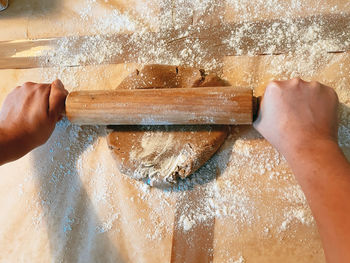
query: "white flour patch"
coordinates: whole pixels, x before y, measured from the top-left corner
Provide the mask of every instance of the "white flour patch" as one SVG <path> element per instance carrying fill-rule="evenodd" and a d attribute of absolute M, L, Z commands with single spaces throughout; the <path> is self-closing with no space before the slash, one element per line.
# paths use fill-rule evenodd
<path fill-rule="evenodd" d="M 148 177 L 148 182 L 151 186 L 155 185 L 175 183 L 177 174 L 181 173 L 181 170 L 187 167 L 186 163 L 193 153 L 192 149 L 188 147 L 183 148 L 179 153 L 174 153 L 170 152 L 176 142 L 173 137 L 173 134 L 160 132 L 147 132 L 142 136 L 140 148 L 134 147 L 130 153 L 130 161 L 139 163 L 138 168 L 134 171 L 133 178 L 140 180 Z"/>

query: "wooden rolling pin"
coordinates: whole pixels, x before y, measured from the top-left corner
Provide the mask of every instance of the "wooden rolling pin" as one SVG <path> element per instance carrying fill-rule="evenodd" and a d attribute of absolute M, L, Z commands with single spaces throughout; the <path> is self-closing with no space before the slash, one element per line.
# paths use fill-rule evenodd
<path fill-rule="evenodd" d="M 0 0 L 0 11 L 5 10 L 8 6 L 8 0 Z"/>
<path fill-rule="evenodd" d="M 141 89 L 125 90 L 103 91 L 81 91 L 71 92 L 66 99 L 66 115 L 72 123 L 80 124 L 103 125 L 146 125 L 209 124 L 224 124 L 228 125 L 245 124 L 251 124 L 258 108 L 256 98 L 254 97 L 250 88 L 240 88 L 228 86 L 228 87 L 173 88 L 173 89 Z"/>

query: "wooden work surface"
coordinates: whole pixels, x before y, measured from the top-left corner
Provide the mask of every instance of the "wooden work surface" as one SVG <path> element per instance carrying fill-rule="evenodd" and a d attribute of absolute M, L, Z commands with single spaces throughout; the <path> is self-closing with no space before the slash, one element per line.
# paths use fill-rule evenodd
<path fill-rule="evenodd" d="M 306 203 L 285 160 L 249 126 L 233 127 L 231 135 L 221 150 L 194 178 L 200 178 L 171 191 L 149 188 L 145 185 L 127 178 L 119 173 L 107 147 L 104 127 L 78 127 L 63 121 L 58 126 L 49 142 L 18 161 L 0 167 L 0 226 L 0 262 L 61 262 L 184 262 L 183 255 L 191 262 L 325 262 L 318 232 Z M 102 33 L 115 33 L 117 24 L 119 34 L 131 34 L 135 31 L 156 33 L 162 30 L 162 17 L 171 17 L 175 28 L 178 22 L 183 26 L 177 29 L 177 37 L 189 25 L 207 26 L 206 31 L 191 37 L 199 40 L 203 34 L 206 39 L 207 60 L 198 61 L 196 56 L 187 55 L 181 62 L 209 69 L 219 74 L 233 86 L 253 87 L 256 95 L 263 95 L 264 88 L 271 79 L 284 79 L 299 75 L 308 80 L 318 80 L 335 88 L 343 104 L 339 144 L 350 159 L 349 89 L 350 75 L 347 35 L 342 34 L 342 29 L 349 27 L 348 16 L 350 5 L 346 0 L 318 1 L 276 1 L 211 1 L 218 6 L 208 15 L 195 8 L 207 1 L 95 0 L 64 1 L 54 0 L 13 0 L 8 10 L 0 13 L 0 41 L 94 35 Z M 158 62 L 155 54 L 147 60 L 136 60 L 143 55 L 140 50 L 137 56 L 123 60 L 123 53 L 109 64 L 104 60 L 100 63 L 74 63 L 63 66 L 37 68 L 38 62 L 29 62 L 28 69 L 0 69 L 0 102 L 15 87 L 26 81 L 43 82 L 61 78 L 68 90 L 90 89 L 113 89 L 133 70 L 139 66 L 136 62 Z M 277 21 L 284 21 L 286 14 L 292 19 L 307 20 L 311 17 L 317 17 L 315 24 L 301 24 L 301 28 L 312 29 L 311 36 L 310 56 L 305 58 L 305 48 L 294 38 L 282 43 L 278 51 L 261 46 L 252 53 L 255 43 L 250 48 L 242 47 L 242 53 L 226 43 L 222 49 L 215 46 L 219 25 L 258 22 L 272 26 Z M 342 39 L 335 46 L 317 41 L 327 32 Z M 119 21 L 124 14 L 143 26 L 134 28 Z M 173 46 L 175 52 L 181 54 L 181 48 L 191 36 L 186 35 Z M 0 67 L 7 63 L 13 68 L 8 55 Z M 20 57 L 32 56 L 29 50 Z M 215 206 L 214 214 L 206 209 Z M 276 31 L 276 39 L 284 32 Z M 184 17 L 183 10 L 189 11 Z"/>

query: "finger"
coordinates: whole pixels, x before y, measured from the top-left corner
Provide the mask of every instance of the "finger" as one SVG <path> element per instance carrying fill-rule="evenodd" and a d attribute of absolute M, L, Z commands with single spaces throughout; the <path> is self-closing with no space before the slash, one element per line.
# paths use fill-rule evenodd
<path fill-rule="evenodd" d="M 22 87 L 26 87 L 31 88 L 36 86 L 37 84 L 38 83 L 30 82 L 26 82 L 22 84 Z"/>
<path fill-rule="evenodd" d="M 274 81 L 270 81 L 267 85 L 264 92 L 264 97 L 265 95 L 265 94 L 277 92 L 275 91 L 279 90 L 283 88 L 284 90 L 285 86 L 288 86 L 286 82 L 288 81 L 280 81 L 272 80 Z"/>
<path fill-rule="evenodd" d="M 282 86 L 285 82 L 285 81 L 276 80 L 272 80 L 267 84 L 266 88 L 271 87 L 278 87 Z"/>
<path fill-rule="evenodd" d="M 60 88 L 67 96 L 69 92 L 65 89 L 63 84 L 61 80 L 60 79 L 56 79 L 53 83 L 55 83 L 59 89 Z"/>
<path fill-rule="evenodd" d="M 269 82 L 267 86 L 267 88 L 271 88 L 275 87 L 277 88 L 281 88 L 285 89 L 286 88 L 298 86 L 300 84 L 304 84 L 309 83 L 299 78 L 301 77 L 297 77 L 287 80 L 274 80 Z"/>
<path fill-rule="evenodd" d="M 50 84 L 35 84 L 35 88 L 33 90 L 34 97 L 35 99 L 31 102 L 36 103 L 41 103 L 38 105 L 33 105 L 30 107 L 34 110 L 35 109 L 39 109 L 38 113 L 42 119 L 47 119 L 48 115 L 49 101 L 50 90 L 51 90 Z"/>
<path fill-rule="evenodd" d="M 68 94 L 68 91 L 64 88 L 63 83 L 59 80 L 55 80 L 51 85 L 51 90 L 49 100 L 49 116 L 53 121 L 57 122 L 62 114 L 64 113 L 65 107 L 65 100 Z"/>

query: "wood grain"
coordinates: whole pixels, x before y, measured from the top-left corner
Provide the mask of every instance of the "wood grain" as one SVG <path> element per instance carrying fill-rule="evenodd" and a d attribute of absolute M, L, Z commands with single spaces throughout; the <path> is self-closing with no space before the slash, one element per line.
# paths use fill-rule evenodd
<path fill-rule="evenodd" d="M 236 48 L 229 45 L 225 40 L 229 39 L 232 34 L 242 27 L 243 23 L 227 23 L 217 24 L 210 27 L 202 26 L 198 26 L 188 30 L 188 35 L 183 38 L 181 28 L 177 30 L 168 30 L 167 34 L 163 34 L 149 31 L 147 37 L 136 34 L 132 36 L 139 41 L 130 41 L 131 34 L 113 34 L 105 37 L 110 41 L 120 45 L 122 48 L 121 53 L 103 60 L 101 64 L 112 64 L 136 62 L 140 56 L 139 52 L 140 46 L 154 47 L 160 43 L 164 43 L 166 49 L 175 55 L 180 53 L 186 46 L 187 39 L 198 39 L 204 46 L 208 47 L 207 53 L 208 59 L 211 57 L 238 56 L 245 55 L 250 51 L 250 55 L 262 55 L 281 54 L 295 51 L 299 39 L 291 37 L 287 35 L 275 41 L 272 39 L 262 45 L 259 41 L 265 37 L 267 31 L 272 28 L 276 31 L 283 32 L 290 22 L 279 19 L 274 19 L 267 21 L 255 21 L 250 23 L 250 33 L 241 39 L 239 54 Z M 22 69 L 29 68 L 58 66 L 51 62 L 43 55 L 48 50 L 55 50 L 59 45 L 62 40 L 61 38 L 51 38 L 49 39 L 23 40 L 17 41 L 0 41 L 0 69 Z M 319 30 L 318 35 L 324 39 L 337 39 L 335 47 L 331 46 L 326 52 L 331 53 L 340 53 L 350 51 L 350 17 L 342 15 L 323 15 L 321 16 L 312 16 L 304 18 L 297 18 L 292 21 L 297 28 L 303 28 L 309 25 L 316 25 Z M 88 38 L 87 36 L 81 36 L 79 37 L 68 37 L 70 44 L 66 51 L 75 54 Z M 67 67 L 80 66 L 94 63 L 87 61 L 77 63 L 67 62 Z M 272 44 L 275 47 L 273 53 L 269 48 Z M 156 60 L 156 53 L 153 58 Z"/>
<path fill-rule="evenodd" d="M 66 101 L 66 115 L 71 122 L 79 124 L 110 125 L 158 125 L 181 124 L 227 124 L 231 125 L 240 124 L 251 124 L 253 116 L 253 101 L 252 90 L 248 88 L 229 87 L 210 87 L 175 89 L 151 89 L 129 90 L 103 91 L 77 91 L 69 94 Z"/>

